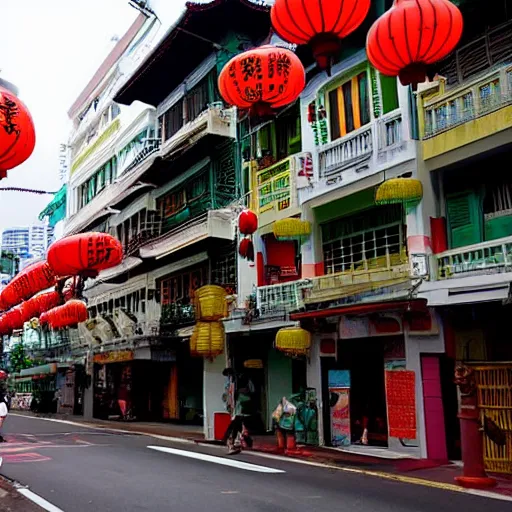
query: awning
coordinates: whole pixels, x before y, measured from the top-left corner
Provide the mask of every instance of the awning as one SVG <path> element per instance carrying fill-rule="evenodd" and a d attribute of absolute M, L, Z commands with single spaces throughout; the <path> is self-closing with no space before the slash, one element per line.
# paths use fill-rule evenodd
<path fill-rule="evenodd" d="M 44 365 L 38 366 L 27 369 L 22 369 L 20 372 L 20 376 L 23 377 L 38 375 L 45 374 L 57 374 L 57 363 L 52 363 Z"/>
<path fill-rule="evenodd" d="M 368 314 L 385 311 L 428 311 L 427 306 L 427 301 L 422 299 L 413 299 L 415 300 L 392 302 L 383 302 L 369 303 L 326 309 L 297 313 L 289 315 L 291 320 L 300 320 L 318 318 L 325 318 L 334 316 L 351 315 L 359 315 Z"/>
<path fill-rule="evenodd" d="M 129 271 L 142 264 L 142 260 L 139 258 L 130 256 L 125 258 L 122 263 L 112 268 L 107 269 L 100 272 L 98 276 L 98 280 L 104 282 L 117 277 Z"/>

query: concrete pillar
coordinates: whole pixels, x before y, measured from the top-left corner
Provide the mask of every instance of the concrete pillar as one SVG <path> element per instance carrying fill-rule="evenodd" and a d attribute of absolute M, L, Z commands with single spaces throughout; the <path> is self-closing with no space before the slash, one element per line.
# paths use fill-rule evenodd
<path fill-rule="evenodd" d="M 222 399 L 226 378 L 221 374 L 227 365 L 226 352 L 215 358 L 213 361 L 207 360 L 204 361 L 203 397 L 204 423 L 203 427 L 205 439 L 210 440 L 214 440 L 214 412 L 226 412 L 226 405 Z"/>
<path fill-rule="evenodd" d="M 323 275 L 323 257 L 322 248 L 321 229 L 316 221 L 314 211 L 306 202 L 303 206 L 302 220 L 309 221 L 312 229 L 310 238 L 301 246 L 302 266 L 302 278 L 311 278 L 316 276 Z"/>
<path fill-rule="evenodd" d="M 320 338 L 318 334 L 314 334 L 312 337 L 312 344 L 307 366 L 307 386 L 310 388 L 315 388 L 317 395 L 318 417 L 318 433 L 319 443 L 321 446 L 325 444 L 324 436 L 323 415 L 322 381 L 321 369 L 320 346 Z"/>

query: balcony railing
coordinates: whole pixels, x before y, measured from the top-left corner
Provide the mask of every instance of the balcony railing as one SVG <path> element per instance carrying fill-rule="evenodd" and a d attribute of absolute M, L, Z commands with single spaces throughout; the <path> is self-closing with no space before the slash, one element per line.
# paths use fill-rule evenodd
<path fill-rule="evenodd" d="M 436 255 L 437 267 L 438 271 L 437 274 L 439 280 L 482 274 L 498 273 L 508 271 L 512 271 L 512 236 L 492 241 L 481 243 L 447 251 Z"/>
<path fill-rule="evenodd" d="M 372 145 L 372 127 L 365 127 L 356 131 L 349 135 L 323 146 L 319 150 L 319 156 L 320 178 L 327 178 L 342 171 L 347 168 L 363 162 L 367 160 L 371 157 L 373 148 Z"/>
<path fill-rule="evenodd" d="M 308 280 L 299 280 L 296 281 L 267 286 L 258 287 L 257 292 L 257 307 L 261 316 L 284 315 L 288 313 L 302 309 L 304 306 L 304 291 L 310 285 Z"/>
<path fill-rule="evenodd" d="M 512 67 L 509 65 L 490 73 L 484 77 L 474 81 L 462 88 L 457 89 L 425 103 L 425 132 L 423 138 L 427 139 L 463 124 L 491 113 L 512 104 Z"/>
<path fill-rule="evenodd" d="M 182 326 L 191 325 L 195 323 L 195 312 L 192 304 L 171 303 L 162 306 L 160 325 L 161 332 L 171 332 Z"/>

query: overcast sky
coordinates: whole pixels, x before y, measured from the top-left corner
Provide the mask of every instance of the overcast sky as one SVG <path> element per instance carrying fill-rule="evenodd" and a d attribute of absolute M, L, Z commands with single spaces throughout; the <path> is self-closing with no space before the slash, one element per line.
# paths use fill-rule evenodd
<path fill-rule="evenodd" d="M 67 110 L 92 76 L 115 43 L 112 38 L 122 36 L 137 16 L 137 11 L 128 5 L 128 0 L 16 0 L 6 1 L 2 9 L 3 24 L 0 33 L 0 76 L 16 85 L 19 89 L 20 98 L 28 107 L 34 119 L 37 140 L 35 151 L 28 161 L 9 172 L 8 178 L 0 181 L 0 187 L 11 186 L 27 187 L 54 191 L 61 187 L 58 176 L 58 160 L 59 143 L 66 141 L 69 128 Z M 0 230 L 6 227 L 31 224 L 52 197 L 0 191 Z M 165 26 L 173 22 L 183 8 L 184 0 L 155 0 L 151 3 Z"/>

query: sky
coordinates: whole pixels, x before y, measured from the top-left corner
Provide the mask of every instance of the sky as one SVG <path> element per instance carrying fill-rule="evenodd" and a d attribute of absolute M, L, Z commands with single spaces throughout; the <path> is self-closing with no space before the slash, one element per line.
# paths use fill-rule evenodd
<path fill-rule="evenodd" d="M 6 2 L 2 10 L 2 18 L 9 21 L 2 24 L 0 35 L 0 77 L 13 83 L 18 87 L 20 99 L 25 103 L 32 115 L 36 131 L 36 146 L 33 154 L 24 164 L 8 172 L 8 178 L 0 181 L 0 187 L 12 186 L 57 191 L 62 184 L 59 180 L 59 144 L 67 141 L 70 126 L 67 111 L 115 44 L 114 36 L 121 38 L 139 13 L 129 5 L 128 0 L 18 0 Z M 52 196 L 39 196 L 32 194 L 0 191 L 0 230 L 8 227 L 32 224 Z M 151 4 L 164 24 L 169 26 L 177 17 L 183 8 L 184 0 L 154 0 Z"/>

